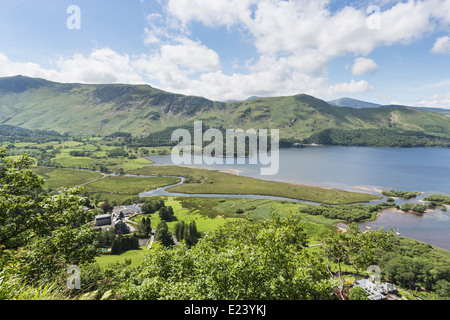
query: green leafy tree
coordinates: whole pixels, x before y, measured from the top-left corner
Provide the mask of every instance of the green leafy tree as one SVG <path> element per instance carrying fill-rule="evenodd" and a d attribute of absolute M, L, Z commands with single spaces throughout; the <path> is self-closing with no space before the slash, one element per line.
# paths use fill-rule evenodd
<path fill-rule="evenodd" d="M 185 226 L 184 230 L 183 228 L 183 234 L 182 239 L 188 247 L 191 245 L 190 240 L 189 234 L 189 230 L 188 226 Z"/>
<path fill-rule="evenodd" d="M 116 255 L 120 253 L 121 251 L 121 245 L 120 241 L 117 237 L 113 240 L 111 248 L 111 254 Z"/>
<path fill-rule="evenodd" d="M 440 279 L 442 280 L 438 280 L 434 286 L 434 289 L 436 293 L 437 294 L 441 297 L 446 299 L 450 298 L 450 282 L 446 280 Z"/>
<path fill-rule="evenodd" d="M 178 241 L 181 242 L 183 240 L 184 234 L 185 222 L 183 221 L 179 221 L 181 222 L 176 223 L 174 227 L 174 234 Z"/>
<path fill-rule="evenodd" d="M 14 160 L 6 159 L 5 150 L 0 150 L 0 264 L 17 263 L 16 269 L 26 277 L 35 278 L 51 276 L 70 264 L 75 264 L 79 265 L 93 261 L 97 253 L 94 243 L 96 237 L 95 232 L 89 223 L 94 219 L 91 212 L 84 209 L 85 199 L 79 196 L 81 189 L 61 189 L 51 194 L 43 189 L 44 180 L 27 168 L 32 162 L 26 154 Z"/>
<path fill-rule="evenodd" d="M 144 237 L 148 237 L 151 231 L 151 222 L 149 218 L 147 218 L 143 217 L 141 221 L 138 223 L 137 227 L 138 233 L 144 236 Z"/>
<path fill-rule="evenodd" d="M 359 287 L 354 287 L 350 289 L 349 294 L 349 300 L 369 300 L 369 298 L 367 296 L 367 294 L 363 288 Z"/>
<path fill-rule="evenodd" d="M 107 202 L 104 202 L 100 207 L 101 211 L 102 209 L 104 214 L 105 214 L 109 212 L 112 212 L 114 208 L 112 208 L 114 207 Z"/>
<path fill-rule="evenodd" d="M 174 245 L 173 239 L 172 238 L 172 234 L 169 232 L 168 227 L 165 221 L 163 219 L 158 225 L 155 234 L 155 241 L 159 242 L 164 246 L 166 247 Z"/>
<path fill-rule="evenodd" d="M 172 221 L 174 218 L 174 212 L 172 207 L 171 206 L 167 207 L 163 206 L 159 209 L 159 211 L 158 213 L 161 220 L 170 221 Z"/>
<path fill-rule="evenodd" d="M 93 197 L 94 201 L 94 205 L 97 206 L 98 206 L 98 204 L 100 200 L 102 195 L 100 193 L 96 193 L 96 195 L 95 193 Z"/>
<path fill-rule="evenodd" d="M 200 237 L 200 235 L 197 230 L 197 227 L 195 221 L 193 221 L 189 224 L 189 228 L 188 243 L 190 246 L 195 245 Z"/>
<path fill-rule="evenodd" d="M 329 273 L 334 276 L 330 268 L 330 263 L 337 263 L 338 267 L 337 274 L 341 284 L 340 289 L 340 296 L 343 297 L 343 293 L 345 289 L 345 282 L 342 276 L 342 265 L 344 262 L 355 267 L 357 271 L 368 267 L 376 261 L 376 254 L 375 249 L 379 249 L 390 250 L 391 246 L 391 239 L 393 231 L 387 232 L 381 228 L 376 231 L 371 230 L 367 232 L 363 232 L 359 229 L 357 224 L 353 223 L 349 227 L 346 232 L 340 233 L 336 232 L 322 241 L 322 247 L 329 260 L 328 269 Z"/>
<path fill-rule="evenodd" d="M 137 233 L 142 237 L 144 237 L 148 236 L 146 232 L 147 229 L 145 223 L 145 218 L 137 223 Z"/>
<path fill-rule="evenodd" d="M 167 208 L 165 207 L 163 207 L 159 209 L 158 214 L 161 220 L 169 221 L 168 220 L 170 219 L 168 219 L 169 217 L 167 212 Z"/>
<path fill-rule="evenodd" d="M 156 244 L 136 273 L 129 275 L 134 279 L 116 291 L 125 299 L 184 299 L 235 300 L 249 299 L 280 300 L 286 299 L 303 300 L 332 299 L 332 290 L 336 283 L 328 274 L 325 263 L 305 248 L 304 226 L 299 215 L 289 214 L 283 218 L 275 212 L 271 218 L 257 221 L 241 220 L 228 222 L 202 237 L 195 246 L 189 248 L 183 244 L 168 248 Z"/>
<path fill-rule="evenodd" d="M 172 206 L 168 206 L 167 209 L 167 210 L 169 217 L 173 217 L 174 216 L 174 212 Z"/>
<path fill-rule="evenodd" d="M 145 202 L 145 203 L 141 205 L 141 212 L 144 214 L 151 214 L 155 212 L 155 210 L 154 206 L 152 202 Z"/>

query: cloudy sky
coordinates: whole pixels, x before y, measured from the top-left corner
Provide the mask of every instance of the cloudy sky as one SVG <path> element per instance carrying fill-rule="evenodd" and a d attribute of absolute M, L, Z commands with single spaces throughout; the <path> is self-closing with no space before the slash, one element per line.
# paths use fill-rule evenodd
<path fill-rule="evenodd" d="M 450 108 L 450 0 L 405 1 L 373 0 L 342 1 L 324 0 L 105 0 L 0 0 L 0 77 L 20 74 L 62 82 L 103 83 L 144 83 L 171 92 L 203 96 L 214 100 L 245 99 L 251 96 L 278 96 L 305 93 L 326 100 L 348 97 L 384 104 L 397 103 L 420 106 Z"/>

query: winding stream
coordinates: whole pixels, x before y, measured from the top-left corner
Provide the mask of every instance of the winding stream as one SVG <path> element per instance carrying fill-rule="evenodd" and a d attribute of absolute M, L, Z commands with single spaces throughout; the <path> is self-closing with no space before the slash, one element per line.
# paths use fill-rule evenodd
<path fill-rule="evenodd" d="M 150 191 L 144 192 L 139 194 L 140 197 L 165 196 L 170 196 L 175 197 L 179 196 L 183 197 L 204 197 L 227 198 L 242 198 L 259 199 L 278 200 L 304 203 L 318 205 L 319 203 L 301 200 L 289 198 L 263 195 L 243 194 L 207 194 L 178 193 L 170 192 L 165 189 L 178 185 L 183 184 L 186 178 L 179 176 L 161 176 L 164 177 L 175 177 L 181 179 L 181 181 L 177 183 L 155 189 Z"/>

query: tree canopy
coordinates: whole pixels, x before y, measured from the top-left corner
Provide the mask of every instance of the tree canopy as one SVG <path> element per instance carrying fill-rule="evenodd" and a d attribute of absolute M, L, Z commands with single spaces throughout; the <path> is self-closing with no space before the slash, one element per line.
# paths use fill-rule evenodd
<path fill-rule="evenodd" d="M 51 193 L 43 188 L 44 180 L 27 168 L 32 162 L 26 154 L 16 159 L 7 159 L 5 150 L 0 150 L 0 265 L 16 265 L 15 269 L 19 270 L 27 277 L 33 278 L 64 271 L 66 265 L 91 262 L 97 253 L 94 244 L 95 234 L 90 223 L 93 219 L 92 213 L 84 209 L 85 199 L 79 195 L 81 189 L 62 189 Z"/>
<path fill-rule="evenodd" d="M 132 274 L 133 281 L 123 281 L 124 285 L 117 291 L 123 299 L 247 299 L 331 299 L 334 282 L 329 276 L 324 262 L 304 248 L 306 237 L 303 224 L 299 215 L 290 214 L 284 217 L 274 213 L 270 219 L 258 221 L 241 220 L 229 222 L 202 237 L 195 246 L 189 247 L 184 243 L 168 248 L 157 244 L 149 254 L 144 263 Z"/>

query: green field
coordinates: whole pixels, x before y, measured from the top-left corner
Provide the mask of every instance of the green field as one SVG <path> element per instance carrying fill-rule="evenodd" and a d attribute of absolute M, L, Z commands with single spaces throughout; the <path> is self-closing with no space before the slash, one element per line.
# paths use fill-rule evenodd
<path fill-rule="evenodd" d="M 195 220 L 198 232 L 207 232 L 212 230 L 225 223 L 225 222 L 241 217 L 235 217 L 231 214 L 224 216 L 218 214 L 213 217 L 206 214 L 207 210 L 199 210 L 184 206 L 185 204 L 184 199 L 179 197 L 175 198 L 169 196 L 165 201 L 165 206 L 172 206 L 175 214 L 175 221 L 166 222 L 171 232 L 176 223 L 182 221 L 189 223 Z M 161 220 L 156 212 L 155 214 L 147 215 L 142 214 L 136 216 L 131 220 L 138 222 L 144 217 L 150 216 L 152 228 L 155 228 Z M 198 200 L 207 202 L 207 200 L 203 198 L 194 198 Z"/>
<path fill-rule="evenodd" d="M 85 184 L 95 180 L 100 179 L 104 177 L 104 175 L 100 173 L 91 171 L 68 169 L 55 168 L 41 167 L 33 167 L 32 170 L 36 173 L 44 177 L 46 181 L 44 186 L 50 188 L 58 188 L 62 187 L 67 188 L 71 188 Z"/>
<path fill-rule="evenodd" d="M 293 184 L 273 181 L 263 180 L 226 173 L 213 170 L 199 169 L 175 166 L 148 166 L 130 171 L 127 173 L 145 175 L 170 175 L 186 177 L 190 182 L 168 188 L 167 191 L 174 192 L 198 194 L 251 194 L 276 196 L 309 201 L 331 204 L 345 204 L 361 202 L 367 202 L 374 199 L 380 199 L 381 197 L 373 195 L 319 187 Z"/>
<path fill-rule="evenodd" d="M 56 155 L 53 161 L 54 163 L 67 168 L 91 168 L 96 167 L 103 166 L 107 167 L 110 171 L 115 172 L 122 168 L 125 170 L 130 170 L 139 168 L 153 163 L 145 158 L 129 159 L 123 157 L 117 158 L 106 158 L 103 154 L 103 152 L 94 152 L 104 158 L 97 159 L 90 157 L 77 157 L 71 156 L 67 153 L 63 153 Z M 75 150 L 78 148 L 74 148 L 71 150 Z"/>
<path fill-rule="evenodd" d="M 180 178 L 168 177 L 140 177 L 112 176 L 96 172 L 84 170 L 38 167 L 32 167 L 33 171 L 45 178 L 46 181 L 44 186 L 53 189 L 62 187 L 67 188 L 71 188 L 80 186 L 92 196 L 97 193 L 102 195 L 102 200 L 115 200 L 119 203 L 128 198 L 135 197 L 140 193 L 179 182 Z"/>
<path fill-rule="evenodd" d="M 131 267 L 139 265 L 144 259 L 146 254 L 150 250 L 146 247 L 142 247 L 138 250 L 131 250 L 124 252 L 119 255 L 102 255 L 95 258 L 96 262 L 100 267 L 105 268 L 109 266 L 107 265 L 118 263 L 123 263 L 127 259 L 131 260 Z"/>
<path fill-rule="evenodd" d="M 91 194 L 101 193 L 104 201 L 106 198 L 110 201 L 115 200 L 119 203 L 128 198 L 137 197 L 140 193 L 156 189 L 161 187 L 179 182 L 180 178 L 166 177 L 135 177 L 113 176 L 107 176 L 104 178 L 84 185 L 84 189 Z"/>
<path fill-rule="evenodd" d="M 85 189 L 90 192 L 99 193 L 133 194 L 137 194 L 164 186 L 177 183 L 181 179 L 172 177 L 138 177 L 116 176 L 106 176 L 105 178 L 100 180 L 94 181 L 85 185 Z"/>

